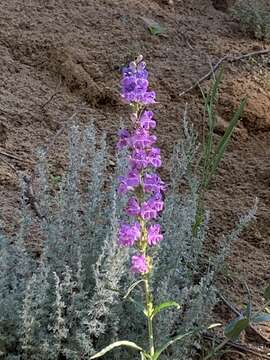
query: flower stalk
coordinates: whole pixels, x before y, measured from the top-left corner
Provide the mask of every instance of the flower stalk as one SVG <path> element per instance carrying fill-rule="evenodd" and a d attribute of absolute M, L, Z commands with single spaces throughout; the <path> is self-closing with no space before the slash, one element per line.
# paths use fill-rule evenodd
<path fill-rule="evenodd" d="M 125 212 L 132 218 L 136 220 L 126 224 L 121 224 L 119 231 L 119 245 L 133 247 L 137 252 L 131 259 L 131 271 L 139 274 L 144 281 L 145 303 L 145 311 L 147 318 L 149 345 L 149 354 L 151 359 L 154 358 L 155 350 L 153 324 L 153 320 L 154 306 L 150 283 L 150 276 L 152 269 L 152 259 L 149 253 L 150 248 L 163 239 L 161 232 L 160 225 L 155 222 L 164 206 L 163 197 L 163 192 L 166 186 L 155 172 L 161 165 L 160 149 L 154 146 L 157 137 L 149 132 L 156 127 L 156 122 L 153 118 L 153 112 L 145 109 L 148 104 L 155 103 L 155 93 L 148 90 L 148 73 L 141 56 L 136 61 L 131 63 L 123 72 L 122 87 L 121 95 L 125 102 L 131 105 L 133 112 L 131 116 L 132 130 L 121 130 L 119 133 L 118 150 L 128 146 L 130 152 L 129 159 L 129 167 L 126 175 L 120 178 L 118 193 L 122 194 L 131 193 Z"/>
<path fill-rule="evenodd" d="M 158 305 L 154 303 L 151 287 L 151 274 L 153 270 L 153 258 L 151 254 L 153 247 L 163 240 L 163 236 L 160 225 L 157 221 L 164 207 L 164 194 L 166 186 L 157 173 L 157 169 L 162 165 L 160 149 L 155 145 L 157 138 L 150 132 L 157 127 L 153 112 L 146 109 L 149 104 L 155 103 L 155 92 L 148 90 L 148 73 L 141 55 L 136 60 L 123 69 L 123 77 L 121 83 L 121 98 L 131 107 L 132 111 L 130 118 L 132 126 L 128 129 L 119 130 L 117 149 L 128 148 L 128 167 L 126 173 L 120 177 L 117 191 L 119 195 L 129 195 L 124 211 L 129 217 L 128 221 L 120 223 L 118 233 L 118 245 L 131 248 L 133 253 L 131 257 L 131 271 L 140 278 L 130 287 L 129 292 L 140 283 L 144 281 L 144 313 L 147 318 L 147 327 L 149 348 L 145 350 L 133 342 L 127 341 L 118 341 L 108 346 L 90 358 L 95 359 L 102 356 L 116 347 L 123 346 L 135 349 L 141 353 L 141 359 L 150 360 L 158 360 L 161 354 L 173 343 L 180 340 L 189 334 L 178 335 L 164 344 L 159 348 L 155 347 L 153 317 L 161 311 L 170 307 L 179 308 L 179 304 L 173 301 L 168 301 Z"/>

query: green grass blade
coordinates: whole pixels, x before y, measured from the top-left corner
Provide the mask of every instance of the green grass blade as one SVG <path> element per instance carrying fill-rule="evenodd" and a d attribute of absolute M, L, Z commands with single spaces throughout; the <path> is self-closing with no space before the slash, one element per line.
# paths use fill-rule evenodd
<path fill-rule="evenodd" d="M 209 181 L 209 179 L 211 168 L 213 148 L 213 144 L 214 130 L 216 123 L 215 106 L 218 99 L 218 94 L 220 86 L 223 76 L 223 69 L 221 69 L 214 81 L 210 90 L 206 96 L 202 90 L 202 95 L 204 99 L 204 110 L 207 115 L 207 119 L 208 129 L 206 138 L 204 143 L 203 152 L 204 163 L 203 166 L 203 187 L 206 187 L 206 185 Z"/>
<path fill-rule="evenodd" d="M 239 121 L 243 112 L 244 108 L 246 104 L 246 99 L 243 99 L 240 104 L 240 105 L 238 109 L 235 113 L 231 121 L 218 145 L 216 153 L 214 157 L 211 169 L 209 181 L 215 172 L 220 162 L 223 157 L 225 150 L 233 132 Z"/>

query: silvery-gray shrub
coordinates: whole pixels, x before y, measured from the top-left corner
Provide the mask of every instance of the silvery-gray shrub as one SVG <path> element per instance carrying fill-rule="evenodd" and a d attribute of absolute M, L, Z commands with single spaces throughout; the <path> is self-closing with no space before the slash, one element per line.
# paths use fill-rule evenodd
<path fill-rule="evenodd" d="M 128 298 L 124 299 L 125 292 L 134 280 L 129 272 L 127 249 L 120 248 L 117 243 L 117 229 L 124 200 L 119 200 L 115 192 L 117 177 L 125 169 L 124 155 L 116 158 L 113 175 L 108 169 L 108 149 L 104 135 L 97 136 L 93 124 L 83 130 L 74 125 L 69 129 L 69 147 L 68 166 L 57 191 L 51 188 L 46 150 L 38 152 L 40 158 L 36 176 L 40 184 L 35 193 L 43 219 L 39 223 L 39 232 L 42 249 L 40 257 L 35 256 L 27 245 L 28 235 L 34 223 L 32 213 L 22 188 L 21 227 L 17 235 L 11 238 L 0 234 L 0 352 L 5 359 L 86 359 L 92 354 L 113 340 L 129 339 L 143 346 L 145 342 L 145 323 L 141 309 L 139 291 L 134 290 Z M 161 343 L 174 334 L 182 333 L 209 325 L 212 308 L 216 302 L 215 289 L 215 275 L 228 252 L 228 246 L 254 216 L 253 211 L 242 219 L 234 232 L 227 237 L 220 253 L 212 262 L 212 266 L 204 266 L 203 246 L 207 231 L 208 213 L 195 238 L 192 229 L 197 209 L 199 181 L 195 176 L 192 165 L 198 154 L 197 139 L 185 118 L 183 139 L 175 145 L 171 161 L 170 185 L 166 197 L 166 208 L 161 220 L 165 230 L 164 239 L 155 255 L 157 265 L 152 283 L 155 297 L 159 302 L 170 299 L 176 300 L 181 306 L 180 310 L 166 310 L 166 317 L 157 317 L 155 329 Z M 174 346 L 164 355 L 164 359 L 194 359 L 199 346 L 199 338 L 194 337 Z M 121 350 L 109 354 L 108 359 L 136 359 L 137 355 Z"/>

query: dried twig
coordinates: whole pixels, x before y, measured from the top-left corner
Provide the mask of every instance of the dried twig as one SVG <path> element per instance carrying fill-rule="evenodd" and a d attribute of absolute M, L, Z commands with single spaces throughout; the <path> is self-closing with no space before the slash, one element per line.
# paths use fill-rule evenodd
<path fill-rule="evenodd" d="M 236 349 L 244 353 L 246 353 L 254 355 L 263 359 L 265 359 L 270 360 L 270 357 L 265 353 L 261 351 L 252 349 L 242 344 L 237 343 L 232 341 L 228 341 L 225 345 L 235 349 Z M 210 340 L 216 340 L 220 343 L 221 343 L 225 340 L 224 339 L 215 335 L 209 333 L 205 333 L 203 336 L 205 339 Z"/>
<path fill-rule="evenodd" d="M 228 54 L 218 60 L 216 64 L 212 64 L 211 68 L 212 69 L 208 72 L 191 86 L 187 89 L 178 95 L 182 96 L 189 92 L 198 86 L 203 82 L 211 77 L 217 70 L 221 65 L 222 63 L 226 62 L 230 62 L 230 63 L 234 62 L 254 56 L 262 55 L 270 53 L 270 49 L 263 49 L 265 50 L 261 50 L 239 55 L 237 56 L 232 54 Z"/>
<path fill-rule="evenodd" d="M 225 298 L 222 294 L 218 293 L 218 295 L 224 304 L 234 313 L 238 316 L 242 315 L 241 314 L 239 310 Z M 261 339 L 263 343 L 268 345 L 270 344 L 270 340 L 268 339 L 262 334 L 254 327 L 251 325 L 247 328 L 249 329 Z"/>
<path fill-rule="evenodd" d="M 10 163 L 1 156 L 0 159 L 2 162 L 3 162 L 14 171 L 17 176 L 19 177 L 19 174 L 16 168 Z"/>
<path fill-rule="evenodd" d="M 41 105 L 41 109 L 44 109 L 53 99 L 53 98 L 61 93 L 59 90 L 59 89 L 61 85 L 61 78 L 60 78 L 55 91 L 45 103 Z"/>
<path fill-rule="evenodd" d="M 32 163 L 33 165 L 33 161 L 31 160 L 26 160 L 19 157 L 13 154 L 9 153 L 4 150 L 0 149 L 0 155 L 2 155 L 21 162 Z"/>
<path fill-rule="evenodd" d="M 53 99 L 53 98 L 61 93 L 60 91 L 56 91 L 56 92 L 52 94 L 50 98 L 43 104 L 41 105 L 41 109 L 44 109 Z"/>

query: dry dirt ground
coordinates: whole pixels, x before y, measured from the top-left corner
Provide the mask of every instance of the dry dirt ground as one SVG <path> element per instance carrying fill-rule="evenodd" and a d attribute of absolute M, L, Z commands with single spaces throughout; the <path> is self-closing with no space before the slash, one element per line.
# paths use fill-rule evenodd
<path fill-rule="evenodd" d="M 42 0 L 0 0 L 0 180 L 1 216 L 4 220 L 4 229 L 8 230 L 16 217 L 20 196 L 18 180 L 14 169 L 31 174 L 35 161 L 37 148 L 49 144 L 56 133 L 75 112 L 77 122 L 84 125 L 93 120 L 98 130 L 107 132 L 110 144 L 115 143 L 115 134 L 120 122 L 125 120 L 127 110 L 121 103 L 118 96 L 119 68 L 139 54 L 143 54 L 148 63 L 152 88 L 156 90 L 159 103 L 155 106 L 158 122 L 158 136 L 164 156 L 169 157 L 174 143 L 179 136 L 179 127 L 185 103 L 189 103 L 189 117 L 200 132 L 203 125 L 202 102 L 199 89 L 195 89 L 183 96 L 178 95 L 209 71 L 209 62 L 215 62 L 226 53 L 246 53 L 270 47 L 269 43 L 251 40 L 239 30 L 239 26 L 229 14 L 214 9 L 210 0 L 176 0 L 172 1 L 152 0 Z M 216 178 L 207 195 L 207 205 L 211 210 L 211 234 L 213 239 L 220 239 L 220 234 L 232 228 L 239 216 L 252 206 L 255 196 L 259 198 L 257 221 L 241 237 L 232 250 L 227 267 L 227 273 L 222 278 L 223 291 L 238 307 L 243 303 L 244 281 L 248 284 L 253 294 L 255 305 L 261 304 L 263 288 L 270 282 L 270 57 L 266 55 L 225 65 L 225 79 L 222 86 L 220 104 L 218 108 L 219 122 L 216 136 L 219 137 L 242 96 L 248 96 L 248 104 L 241 124 L 235 134 Z M 55 150 L 50 158 L 53 175 L 61 175 L 63 168 L 63 148 L 65 144 L 64 133 L 56 139 Z M 152 35 L 147 28 L 153 21 L 157 22 L 166 30 L 159 36 Z M 228 309 L 220 306 L 217 310 L 221 316 L 227 319 L 232 315 Z M 264 326 L 263 333 L 270 338 L 270 329 Z"/>

